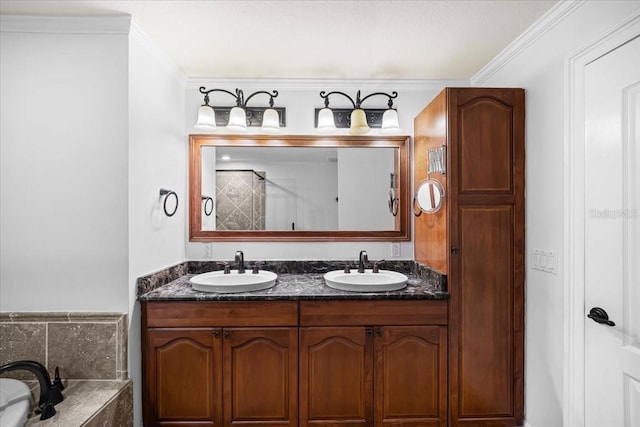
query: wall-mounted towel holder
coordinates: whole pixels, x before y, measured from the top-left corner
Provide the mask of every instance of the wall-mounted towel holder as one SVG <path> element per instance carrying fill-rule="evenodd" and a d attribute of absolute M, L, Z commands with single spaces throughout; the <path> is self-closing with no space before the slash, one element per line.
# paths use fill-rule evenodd
<path fill-rule="evenodd" d="M 177 211 L 179 203 L 177 194 L 174 191 L 161 188 L 159 191 L 159 199 L 162 199 L 164 197 L 163 207 L 164 211 L 165 214 L 169 217 L 173 216 Z M 172 212 L 169 212 L 167 206 L 167 200 L 173 195 L 175 199 L 175 206 Z"/>
<path fill-rule="evenodd" d="M 399 197 L 397 196 L 396 189 L 397 185 L 396 184 L 396 174 L 391 172 L 390 177 L 390 186 L 388 203 L 389 211 L 394 217 L 397 216 L 399 204 Z"/>
<path fill-rule="evenodd" d="M 209 217 L 212 213 L 214 208 L 214 202 L 212 197 L 202 195 L 202 200 L 204 203 L 204 214 Z"/>

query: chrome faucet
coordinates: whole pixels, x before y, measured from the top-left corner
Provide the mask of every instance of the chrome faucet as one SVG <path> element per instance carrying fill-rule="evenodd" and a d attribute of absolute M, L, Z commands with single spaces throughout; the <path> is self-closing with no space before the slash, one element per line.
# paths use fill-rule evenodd
<path fill-rule="evenodd" d="M 361 250 L 359 255 L 358 272 L 359 273 L 364 273 L 365 271 L 365 263 L 368 263 L 368 256 L 366 251 L 362 250 Z"/>
<path fill-rule="evenodd" d="M 239 274 L 245 274 L 244 255 L 242 251 L 236 251 L 235 256 L 235 261 L 238 267 L 237 268 Z"/>
<path fill-rule="evenodd" d="M 52 383 L 48 371 L 43 365 L 38 362 L 29 360 L 23 360 L 9 363 L 0 367 L 0 374 L 7 372 L 19 370 L 29 371 L 35 375 L 38 380 L 40 389 L 40 394 L 39 401 L 36 408 L 36 413 L 41 414 L 40 420 L 44 420 L 53 417 L 56 413 L 54 405 L 63 401 L 62 391 L 64 387 L 60 379 L 58 368 L 55 369 L 55 377 Z"/>

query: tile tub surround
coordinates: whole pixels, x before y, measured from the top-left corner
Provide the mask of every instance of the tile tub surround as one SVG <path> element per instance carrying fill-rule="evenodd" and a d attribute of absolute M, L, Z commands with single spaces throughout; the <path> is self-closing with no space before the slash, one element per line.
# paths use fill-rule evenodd
<path fill-rule="evenodd" d="M 68 427 L 90 427 L 107 426 L 128 427 L 133 425 L 133 403 L 132 384 L 131 380 L 121 381 L 87 380 L 64 381 L 65 388 L 63 392 L 64 400 L 56 405 L 56 415 L 46 420 L 40 420 L 40 416 L 32 413 L 31 417 L 27 420 L 26 426 L 33 427 L 63 426 Z"/>
<path fill-rule="evenodd" d="M 38 312 L 18 312 L 12 313 L 2 312 L 0 316 L 0 365 L 19 360 L 34 360 L 46 366 L 53 379 L 55 367 L 59 367 L 61 379 L 124 380 L 128 378 L 127 359 L 127 315 L 122 313 L 56 312 L 52 313 Z M 35 378 L 33 374 L 22 371 L 14 371 L 6 374 L 7 377 L 30 380 Z"/>
<path fill-rule="evenodd" d="M 142 277 L 137 279 L 137 293 L 139 297 L 171 283 L 183 277 L 223 269 L 214 261 L 188 261 Z M 274 272 L 280 276 L 287 275 L 314 276 L 321 275 L 329 271 L 343 269 L 346 264 L 353 266 L 358 263 L 353 260 L 342 260 L 338 261 L 257 261 L 260 269 Z M 412 275 L 423 281 L 423 285 L 429 287 L 431 292 L 439 293 L 446 292 L 446 276 L 434 271 L 423 265 L 413 261 L 400 260 L 396 261 L 385 261 L 381 268 L 401 272 L 405 274 Z M 226 261 L 233 267 L 235 265 L 234 261 Z M 254 261 L 247 261 L 247 266 L 253 265 Z M 305 281 L 305 277 L 299 277 L 297 281 Z M 312 280 L 308 281 L 309 284 L 316 283 Z M 299 286 L 304 285 L 299 282 Z"/>

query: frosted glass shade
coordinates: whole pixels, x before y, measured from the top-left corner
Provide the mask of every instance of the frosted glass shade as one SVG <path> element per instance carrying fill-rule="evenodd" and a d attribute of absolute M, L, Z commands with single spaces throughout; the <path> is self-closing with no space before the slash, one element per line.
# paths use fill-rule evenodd
<path fill-rule="evenodd" d="M 370 127 L 368 125 L 366 118 L 366 114 L 364 110 L 360 109 L 356 109 L 351 112 L 350 121 L 351 119 L 351 124 L 349 132 L 351 134 L 357 135 L 364 134 L 368 133 L 370 131 Z"/>
<path fill-rule="evenodd" d="M 398 115 L 396 110 L 392 109 L 387 109 L 384 113 L 382 119 L 381 133 L 388 134 L 398 132 L 401 130 L 399 124 Z"/>
<path fill-rule="evenodd" d="M 246 131 L 246 114 L 243 108 L 237 106 L 230 109 L 229 120 L 227 127 L 228 129 L 236 131 Z"/>
<path fill-rule="evenodd" d="M 198 111 L 197 123 L 196 123 L 195 127 L 201 129 L 215 129 L 216 127 L 215 113 L 212 107 L 206 105 L 202 105 Z"/>
<path fill-rule="evenodd" d="M 264 111 L 263 115 L 262 126 L 262 130 L 266 132 L 278 132 L 280 129 L 280 124 L 278 112 L 274 109 L 270 108 Z"/>
<path fill-rule="evenodd" d="M 332 131 L 336 129 L 333 113 L 331 109 L 327 107 L 320 110 L 318 114 L 318 122 L 317 127 L 318 131 L 323 132 L 328 132 Z"/>

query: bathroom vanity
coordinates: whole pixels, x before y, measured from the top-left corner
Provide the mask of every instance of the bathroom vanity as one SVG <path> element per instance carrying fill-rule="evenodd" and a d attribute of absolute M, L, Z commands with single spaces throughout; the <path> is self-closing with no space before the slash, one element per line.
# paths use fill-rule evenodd
<path fill-rule="evenodd" d="M 414 119 L 413 160 L 408 158 L 408 137 L 332 137 L 325 143 L 316 137 L 250 138 L 196 135 L 190 137 L 190 241 L 409 241 L 412 212 L 414 217 L 414 264 L 441 276 L 446 287 L 433 287 L 420 280 L 399 291 L 365 294 L 329 289 L 318 275 L 279 276 L 277 287 L 248 294 L 222 295 L 194 293 L 183 276 L 163 289 L 141 294 L 142 307 L 145 425 L 395 426 L 512 427 L 523 425 L 524 407 L 524 89 L 503 88 L 446 88 Z M 398 200 L 398 210 L 387 226 L 365 230 L 248 230 L 233 231 L 208 229 L 203 194 L 214 194 L 202 184 L 213 180 L 204 174 L 214 166 L 203 167 L 211 150 L 260 146 L 310 147 L 327 143 L 331 149 L 368 150 L 377 147 L 391 148 L 390 163 L 391 183 L 376 200 Z M 413 163 L 414 201 L 409 203 L 408 178 Z"/>
<path fill-rule="evenodd" d="M 144 418 L 146 426 L 188 424 L 197 426 L 247 425 L 302 426 L 361 425 L 447 426 L 447 295 L 413 275 L 403 290 L 375 293 L 357 293 L 328 288 L 319 274 L 282 274 L 276 287 L 268 290 L 235 294 L 217 294 L 192 291 L 187 275 L 140 297 L 142 306 L 144 380 Z"/>

